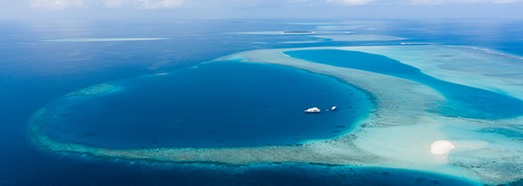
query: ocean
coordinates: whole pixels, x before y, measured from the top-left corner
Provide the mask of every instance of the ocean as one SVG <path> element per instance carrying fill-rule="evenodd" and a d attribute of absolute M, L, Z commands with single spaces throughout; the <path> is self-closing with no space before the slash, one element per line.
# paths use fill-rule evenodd
<path fill-rule="evenodd" d="M 220 57 L 242 51 L 268 49 L 337 46 L 358 46 L 439 45 L 473 46 L 497 50 L 516 56 L 523 56 L 523 21 L 519 20 L 258 20 L 203 20 L 126 20 L 0 21 L 0 149 L 0 185 L 478 185 L 475 180 L 425 171 L 409 170 L 375 166 L 369 167 L 335 165 L 301 162 L 264 162 L 245 165 L 231 165 L 219 162 L 173 162 L 98 156 L 94 154 L 54 151 L 39 146 L 32 131 L 30 117 L 43 106 L 61 114 L 41 127 L 41 133 L 59 142 L 114 149 L 179 147 L 184 148 L 216 148 L 299 145 L 309 141 L 336 138 L 359 128 L 354 124 L 372 112 L 376 103 L 371 94 L 333 77 L 284 66 L 230 61 L 208 62 Z M 521 115 L 523 106 L 518 98 L 446 82 L 414 70 L 414 75 L 397 75 L 387 67 L 383 73 L 427 84 L 449 96 L 452 103 L 432 112 L 441 112 L 452 117 L 504 119 Z M 80 95 L 85 88 L 108 84 L 119 88 L 116 92 L 86 96 Z M 331 56 L 341 55 L 327 52 L 323 54 L 305 51 L 310 57 L 298 57 L 319 63 Z M 471 95 L 484 95 L 486 104 L 499 99 L 502 105 L 475 105 L 478 99 L 464 100 L 459 97 Z M 304 109 L 317 106 L 323 110 L 321 114 L 303 114 Z M 345 40 L 334 37 L 346 34 L 362 34 L 360 38 Z M 523 180 L 514 180 L 511 185 L 522 185 Z M 389 38 L 376 39 L 377 35 L 394 36 Z M 313 31 L 313 34 L 301 33 L 297 31 Z M 455 110 L 464 109 L 471 112 L 459 112 Z M 508 106 L 512 109 L 498 109 Z"/>

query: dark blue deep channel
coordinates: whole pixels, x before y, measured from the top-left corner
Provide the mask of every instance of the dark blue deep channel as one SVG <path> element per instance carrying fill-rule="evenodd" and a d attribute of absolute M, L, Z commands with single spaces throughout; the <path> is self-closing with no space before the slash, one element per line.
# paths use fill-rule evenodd
<path fill-rule="evenodd" d="M 312 73 L 288 67 L 264 64 L 253 64 L 233 62 L 218 62 L 200 65 L 195 68 L 187 68 L 164 75 L 151 75 L 112 83 L 122 87 L 123 91 L 91 97 L 78 97 L 61 102 L 67 105 L 51 104 L 50 109 L 60 110 L 61 116 L 56 120 L 44 125 L 42 132 L 55 140 L 109 148 L 199 147 L 230 147 L 298 144 L 306 140 L 336 137 L 349 130 L 351 124 L 368 113 L 372 106 L 371 101 L 365 93 L 349 85 L 327 76 Z M 311 107 L 319 107 L 323 111 L 319 114 L 305 114 L 304 110 Z M 334 111 L 324 111 L 335 105 L 339 108 Z"/>
<path fill-rule="evenodd" d="M 439 108 L 435 108 L 433 111 L 449 116 L 465 117 L 469 118 L 496 119 L 508 118 L 523 115 L 523 101 L 506 95 L 485 90 L 444 81 L 425 74 L 416 68 L 387 57 L 379 55 L 355 51 L 333 50 L 306 50 L 288 51 L 284 53 L 289 56 L 314 62 L 336 66 L 356 69 L 383 74 L 416 81 L 429 86 L 437 90 L 445 96 L 448 100 Z M 385 86 L 395 86 L 393 85 L 382 85 Z"/>

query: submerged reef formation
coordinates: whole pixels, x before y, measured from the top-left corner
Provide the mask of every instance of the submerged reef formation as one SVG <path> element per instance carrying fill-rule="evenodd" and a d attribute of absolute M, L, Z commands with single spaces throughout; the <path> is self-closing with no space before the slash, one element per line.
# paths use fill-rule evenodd
<path fill-rule="evenodd" d="M 104 83 L 102 84 L 101 84 L 85 88 L 81 90 L 73 92 L 67 95 L 66 96 L 66 97 L 75 96 L 84 96 L 84 97 L 101 95 L 111 93 L 116 92 L 121 90 L 121 87 L 108 83 Z"/>
<path fill-rule="evenodd" d="M 285 52 L 299 50 L 317 50 L 322 49 L 355 51 L 383 55 L 419 69 L 425 74 L 445 81 L 498 93 L 523 100 L 523 86 L 519 83 L 523 76 L 520 58 L 494 51 L 469 47 L 434 46 L 394 46 L 301 48 L 257 50 L 238 53 L 220 58 L 214 61 L 232 60 L 247 63 L 267 63 L 287 66 L 333 77 L 360 88 L 374 97 L 376 107 L 368 117 L 358 123 L 357 127 L 344 135 L 331 139 L 309 141 L 301 145 L 221 148 L 174 148 L 124 149 L 102 148 L 53 140 L 41 132 L 40 128 L 47 123 L 52 121 L 55 114 L 45 107 L 34 113 L 30 120 L 31 131 L 35 143 L 46 150 L 86 154 L 94 156 L 174 162 L 212 162 L 239 165 L 247 165 L 255 163 L 279 163 L 286 162 L 397 168 L 419 170 L 458 176 L 488 184 L 502 184 L 523 179 L 523 127 L 523 116 L 490 119 L 480 118 L 452 117 L 434 111 L 447 101 L 445 94 L 427 85 L 411 80 L 378 73 L 311 62 L 286 55 Z M 70 95 L 90 96 L 116 89 L 105 85 L 72 93 Z M 519 66 L 513 62 L 518 61 Z"/>

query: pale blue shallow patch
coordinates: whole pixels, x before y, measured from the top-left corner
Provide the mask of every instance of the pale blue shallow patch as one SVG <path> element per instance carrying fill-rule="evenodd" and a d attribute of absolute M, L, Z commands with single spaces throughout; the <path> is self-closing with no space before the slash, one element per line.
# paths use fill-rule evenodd
<path fill-rule="evenodd" d="M 298 50 L 294 51 L 287 51 L 285 54 L 298 58 L 314 62 L 343 67 L 356 69 L 383 74 L 416 81 L 427 85 L 437 90 L 447 98 L 447 101 L 438 108 L 434 108 L 432 111 L 449 116 L 488 119 L 498 119 L 515 117 L 523 115 L 523 101 L 507 95 L 467 86 L 441 80 L 423 73 L 418 69 L 385 56 L 361 52 L 340 50 Z M 386 86 L 394 86 L 392 85 L 383 85 Z"/>

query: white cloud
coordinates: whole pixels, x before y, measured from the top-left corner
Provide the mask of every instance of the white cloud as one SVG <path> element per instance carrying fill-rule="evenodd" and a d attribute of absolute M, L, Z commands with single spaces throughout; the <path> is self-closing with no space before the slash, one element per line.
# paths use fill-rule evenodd
<path fill-rule="evenodd" d="M 178 7 L 182 5 L 182 0 L 28 0 L 31 8 L 40 9 L 49 9 L 58 10 L 70 8 L 114 8 L 149 9 L 169 9 Z"/>
<path fill-rule="evenodd" d="M 502 4 L 511 3 L 522 2 L 523 0 L 324 0 L 324 2 L 331 3 L 336 3 L 348 5 L 364 5 L 373 3 L 374 4 L 381 4 L 392 5 L 396 4 L 398 5 L 405 4 L 405 2 L 412 4 L 430 4 L 434 5 L 445 4 L 474 4 L 481 3 Z M 292 0 L 290 1 L 298 2 L 302 1 L 304 2 L 308 2 L 313 1 L 315 0 Z"/>
<path fill-rule="evenodd" d="M 32 8 L 47 9 L 63 9 L 73 7 L 82 7 L 83 4 L 81 0 L 29 0 L 28 2 Z"/>
<path fill-rule="evenodd" d="M 346 5 L 352 6 L 353 5 L 363 5 L 371 3 L 375 1 L 376 0 L 326 0 L 326 2 L 331 3 L 340 3 Z"/>
<path fill-rule="evenodd" d="M 387 6 L 392 5 L 410 5 L 408 4 L 421 5 L 470 4 L 503 4 L 523 2 L 523 0 L 26 0 L 31 7 L 37 9 L 45 9 L 58 10 L 74 8 L 91 9 L 172 9 L 182 6 L 190 8 L 199 8 L 203 7 L 212 9 L 223 10 L 245 8 L 253 9 L 290 7 L 295 5 L 299 5 L 305 7 L 314 7 L 319 6 L 324 7 L 342 5 L 352 6 L 377 5 Z"/>
<path fill-rule="evenodd" d="M 323 1 L 313 0 L 287 0 L 286 3 L 287 4 L 293 5 L 298 4 L 311 6 L 319 4 L 323 3 L 321 2 Z"/>
<path fill-rule="evenodd" d="M 139 0 L 137 1 L 141 4 L 141 8 L 148 9 L 169 9 L 181 6 L 182 4 L 182 0 Z"/>
<path fill-rule="evenodd" d="M 340 4 L 352 6 L 355 5 L 363 5 L 371 3 L 377 0 L 287 0 L 287 3 L 290 4 L 307 4 L 312 5 L 325 3 L 330 4 Z"/>
<path fill-rule="evenodd" d="M 445 4 L 472 4 L 483 3 L 500 4 L 513 3 L 517 2 L 521 2 L 521 0 L 410 0 L 411 3 L 416 4 L 430 4 L 434 5 Z"/>
<path fill-rule="evenodd" d="M 106 0 L 104 4 L 104 7 L 109 8 L 116 8 L 121 7 L 127 2 L 124 0 Z"/>

